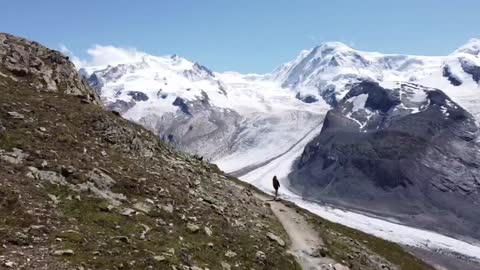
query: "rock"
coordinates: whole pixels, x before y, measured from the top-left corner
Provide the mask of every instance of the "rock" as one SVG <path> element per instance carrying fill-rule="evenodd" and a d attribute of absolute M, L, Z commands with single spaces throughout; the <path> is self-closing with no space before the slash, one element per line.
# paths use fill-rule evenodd
<path fill-rule="evenodd" d="M 212 197 L 208 196 L 203 196 L 202 198 L 204 202 L 214 205 L 218 204 L 217 200 Z"/>
<path fill-rule="evenodd" d="M 264 262 L 266 259 L 266 255 L 265 253 L 261 251 L 257 251 L 255 257 L 256 261 L 262 263 L 260 262 Z"/>
<path fill-rule="evenodd" d="M 2 66 L 16 77 L 24 77 L 28 75 L 28 79 L 31 80 L 30 86 L 35 90 L 49 92 L 60 92 L 69 95 L 79 96 L 91 102 L 100 104 L 100 100 L 78 73 L 73 63 L 68 60 L 68 58 L 57 51 L 51 50 L 36 42 L 34 42 L 8 34 L 0 33 L 0 40 L 1 47 L 0 52 L 0 59 L 2 59 Z"/>
<path fill-rule="evenodd" d="M 73 174 L 76 170 L 73 166 L 61 166 L 61 175 L 65 177 L 67 177 Z"/>
<path fill-rule="evenodd" d="M 145 240 L 146 238 L 147 233 L 152 230 L 151 229 L 149 226 L 148 226 L 144 224 L 140 224 L 144 229 L 141 234 L 140 237 L 141 240 Z"/>
<path fill-rule="evenodd" d="M 109 176 L 107 174 L 100 170 L 95 168 L 91 171 L 87 173 L 87 178 L 95 183 L 95 185 L 101 189 L 107 189 L 114 185 L 117 182 Z"/>
<path fill-rule="evenodd" d="M 169 213 L 173 213 L 174 210 L 173 205 L 169 204 L 167 205 L 163 205 L 159 206 L 160 208 L 161 209 Z"/>
<path fill-rule="evenodd" d="M 121 215 L 127 216 L 131 216 L 134 212 L 135 214 L 135 210 L 130 208 L 125 208 L 121 213 Z"/>
<path fill-rule="evenodd" d="M 156 221 L 157 224 L 161 226 L 166 226 L 167 225 L 166 221 L 160 218 L 159 217 Z"/>
<path fill-rule="evenodd" d="M 204 227 L 204 229 L 205 233 L 209 236 L 212 236 L 213 232 L 209 227 Z"/>
<path fill-rule="evenodd" d="M 226 257 L 228 258 L 232 258 L 238 255 L 234 252 L 230 250 L 228 250 L 225 254 Z"/>
<path fill-rule="evenodd" d="M 111 110 L 113 112 L 119 114 L 117 115 L 121 115 L 123 114 L 133 107 L 135 106 L 136 102 L 133 100 L 129 102 L 128 102 L 121 100 L 115 100 L 115 102 L 107 103 L 106 105 L 107 109 Z"/>
<path fill-rule="evenodd" d="M 44 127 L 39 127 L 38 130 L 42 132 L 46 132 L 48 130 Z"/>
<path fill-rule="evenodd" d="M 58 198 L 54 195 L 52 194 L 48 194 L 48 196 L 53 203 L 55 205 L 56 205 L 60 202 Z"/>
<path fill-rule="evenodd" d="M 100 198 L 106 199 L 107 200 L 112 204 L 115 206 L 120 206 L 122 203 L 122 201 L 126 201 L 127 197 L 123 194 L 113 193 L 111 190 L 107 189 L 102 189 L 98 187 L 95 183 L 88 181 L 74 186 L 74 190 L 81 192 L 89 192 Z"/>
<path fill-rule="evenodd" d="M 22 114 L 14 111 L 10 112 L 8 112 L 8 115 L 15 119 L 23 119 L 26 117 Z"/>
<path fill-rule="evenodd" d="M 141 202 L 138 202 L 133 205 L 133 206 L 135 209 L 145 213 L 149 213 L 151 210 L 151 206 L 145 203 Z"/>
<path fill-rule="evenodd" d="M 316 257 L 326 257 L 329 253 L 328 249 L 324 247 L 321 247 L 317 249 L 311 254 L 311 256 Z"/>
<path fill-rule="evenodd" d="M 55 172 L 51 171 L 40 170 L 34 167 L 28 167 L 29 170 L 32 176 L 36 179 L 42 181 L 48 182 L 52 184 L 67 185 L 69 185 L 68 184 L 63 176 Z"/>
<path fill-rule="evenodd" d="M 99 208 L 101 211 L 108 212 L 112 211 L 114 208 L 114 206 L 110 204 L 106 203 L 101 203 L 99 206 Z"/>
<path fill-rule="evenodd" d="M 62 250 L 55 250 L 53 253 L 53 255 L 58 256 L 70 256 L 74 255 L 74 251 L 71 249 L 64 249 Z"/>
<path fill-rule="evenodd" d="M 16 264 L 14 262 L 10 261 L 6 261 L 4 264 L 5 266 L 9 268 L 13 268 Z"/>
<path fill-rule="evenodd" d="M 157 255 L 158 256 L 154 256 L 153 259 L 158 262 L 161 262 L 166 260 L 166 257 L 165 256 Z"/>
<path fill-rule="evenodd" d="M 127 243 L 127 244 L 130 243 L 130 239 L 126 236 L 118 236 L 113 238 L 120 241 L 120 242 Z"/>
<path fill-rule="evenodd" d="M 284 240 L 280 237 L 274 234 L 269 232 L 266 236 L 272 241 L 276 241 L 280 246 L 284 247 L 285 245 L 285 244 Z"/>
<path fill-rule="evenodd" d="M 46 168 L 48 166 L 48 162 L 45 160 L 43 160 L 40 166 L 43 168 Z"/>
<path fill-rule="evenodd" d="M 337 263 L 333 265 L 333 269 L 336 270 L 349 270 L 350 268 L 341 264 Z"/>
<path fill-rule="evenodd" d="M 190 270 L 204 270 L 201 268 L 196 266 L 192 266 L 191 265 Z"/>
<path fill-rule="evenodd" d="M 231 270 L 231 268 L 230 264 L 229 264 L 225 262 L 221 262 L 222 270 Z"/>
<path fill-rule="evenodd" d="M 24 159 L 28 157 L 29 155 L 23 152 L 21 149 L 14 148 L 13 147 L 12 152 L 6 152 L 2 150 L 0 150 L 0 160 L 1 160 L 17 165 L 23 163 Z"/>
<path fill-rule="evenodd" d="M 146 101 L 150 98 L 144 93 L 139 91 L 130 91 L 126 93 L 128 94 L 127 95 L 131 96 L 133 100 L 138 102 L 142 101 Z"/>
<path fill-rule="evenodd" d="M 173 256 L 175 253 L 175 249 L 173 248 L 171 248 L 167 250 L 167 254 L 170 256 Z"/>
<path fill-rule="evenodd" d="M 192 233 L 197 233 L 200 229 L 200 227 L 199 226 L 192 223 L 188 223 L 187 225 L 187 229 Z"/>

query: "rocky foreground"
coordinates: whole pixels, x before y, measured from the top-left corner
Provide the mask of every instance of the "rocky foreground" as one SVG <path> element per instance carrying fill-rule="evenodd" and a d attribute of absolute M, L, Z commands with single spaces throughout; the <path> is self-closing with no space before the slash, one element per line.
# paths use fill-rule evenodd
<path fill-rule="evenodd" d="M 211 165 L 196 159 L 176 152 L 150 132 L 121 118 L 115 113 L 104 110 L 93 91 L 80 77 L 68 59 L 59 53 L 32 42 L 6 34 L 0 34 L 0 144 L 0 269 L 287 269 L 301 269 L 293 255 L 288 253 L 289 238 L 281 224 L 272 213 L 269 204 L 258 198 L 249 187 L 243 187 Z M 315 227 L 325 243 L 310 252 L 312 256 L 332 258 L 336 263 L 319 265 L 318 269 L 432 269 L 403 250 L 399 246 L 323 220 L 303 211 L 295 210 Z"/>

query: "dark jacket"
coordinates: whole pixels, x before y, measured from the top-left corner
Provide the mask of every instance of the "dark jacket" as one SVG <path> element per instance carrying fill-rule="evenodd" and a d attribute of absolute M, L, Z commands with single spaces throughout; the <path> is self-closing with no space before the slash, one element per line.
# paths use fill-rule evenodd
<path fill-rule="evenodd" d="M 274 176 L 273 179 L 273 186 L 275 190 L 278 190 L 280 186 L 280 184 L 276 176 Z"/>

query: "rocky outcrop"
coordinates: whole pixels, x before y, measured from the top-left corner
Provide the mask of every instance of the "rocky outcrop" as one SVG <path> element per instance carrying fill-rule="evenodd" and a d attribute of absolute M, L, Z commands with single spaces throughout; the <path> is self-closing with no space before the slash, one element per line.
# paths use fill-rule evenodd
<path fill-rule="evenodd" d="M 147 115 L 141 118 L 139 123 L 151 130 L 156 134 L 173 145 L 176 149 L 193 154 L 199 154 L 208 159 L 212 159 L 217 158 L 231 151 L 233 145 L 240 128 L 240 123 L 243 119 L 237 112 L 227 109 L 217 108 L 211 105 L 208 98 L 208 95 L 204 94 L 201 100 L 190 101 L 177 97 L 173 104 L 180 109 L 174 113 L 166 113 L 161 117 L 154 115 Z"/>
<path fill-rule="evenodd" d="M 466 58 L 460 58 L 461 67 L 465 73 L 469 74 L 476 83 L 480 83 L 480 66 L 477 65 L 472 61 Z"/>
<path fill-rule="evenodd" d="M 455 86 L 459 86 L 463 83 L 461 79 L 459 79 L 456 75 L 452 73 L 451 68 L 447 65 L 443 66 L 442 75 L 448 79 L 451 84 Z"/>
<path fill-rule="evenodd" d="M 474 206 L 480 203 L 480 146 L 478 142 L 478 128 L 472 115 L 459 106 L 441 91 L 412 84 L 400 83 L 389 88 L 385 88 L 374 82 L 362 82 L 352 88 L 337 106 L 328 112 L 321 133 L 306 146 L 290 177 L 292 187 L 306 197 L 397 218 L 407 222 L 437 230 L 472 236 L 480 240 L 480 232 L 475 224 L 480 223 L 480 210 Z"/>
<path fill-rule="evenodd" d="M 68 60 L 70 59 L 57 51 L 49 49 L 35 42 L 4 33 L 0 33 L 0 58 L 3 64 L 0 70 L 5 69 L 16 80 L 28 80 L 30 87 L 39 91 L 61 92 L 66 94 L 84 97 L 86 101 L 98 103 L 99 99 L 91 90 L 86 81 L 76 72 L 76 67 Z"/>
<path fill-rule="evenodd" d="M 148 101 L 149 99 L 149 97 L 144 93 L 140 91 L 129 91 L 127 94 L 132 97 L 133 100 L 139 102 L 144 101 Z"/>
<path fill-rule="evenodd" d="M 131 101 L 129 102 L 122 100 L 115 100 L 117 101 L 107 104 L 106 103 L 106 108 L 112 111 L 116 112 L 120 114 L 124 114 L 126 112 L 130 109 L 134 107 L 136 103 L 135 101 Z"/>

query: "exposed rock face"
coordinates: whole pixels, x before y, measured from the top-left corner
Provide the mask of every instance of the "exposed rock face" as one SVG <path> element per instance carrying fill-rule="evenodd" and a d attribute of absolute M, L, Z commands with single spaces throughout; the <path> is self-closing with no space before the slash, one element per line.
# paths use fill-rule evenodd
<path fill-rule="evenodd" d="M 187 101 L 181 98 L 177 97 L 173 104 L 179 107 L 179 111 L 175 113 L 166 113 L 160 118 L 155 115 L 147 115 L 140 120 L 141 124 L 153 131 L 162 138 L 175 146 L 179 150 L 195 154 L 199 153 L 207 158 L 211 158 L 220 156 L 230 150 L 238 133 L 240 123 L 243 119 L 239 114 L 232 110 L 216 108 L 209 103 L 208 96 L 205 94 L 202 99 L 194 101 Z"/>
<path fill-rule="evenodd" d="M 472 78 L 475 82 L 480 83 L 480 66 L 477 65 L 472 61 L 466 58 L 461 58 L 460 61 L 462 69 L 468 74 L 471 75 Z"/>
<path fill-rule="evenodd" d="M 70 62 L 68 58 L 57 51 L 49 49 L 35 42 L 4 33 L 0 33 L 0 57 L 3 63 L 3 67 L 18 79 L 29 79 L 31 87 L 41 91 L 63 92 L 72 95 L 81 96 L 90 101 L 98 102 L 98 97 L 92 93 L 86 81 L 82 79 L 76 71 L 75 66 Z"/>
<path fill-rule="evenodd" d="M 115 100 L 117 101 L 107 104 L 106 106 L 108 109 L 119 113 L 120 114 L 122 114 L 126 112 L 134 106 L 135 106 L 136 102 L 134 101 L 126 102 L 128 101 L 120 100 Z"/>
<path fill-rule="evenodd" d="M 463 82 L 456 75 L 452 73 L 450 67 L 447 65 L 446 64 L 443 68 L 443 72 L 442 75 L 448 79 L 452 85 L 457 86 L 463 85 L 462 84 Z"/>
<path fill-rule="evenodd" d="M 128 95 L 132 97 L 134 101 L 148 101 L 149 98 L 148 97 L 146 94 L 140 91 L 130 91 L 129 90 Z"/>
<path fill-rule="evenodd" d="M 297 93 L 296 96 L 297 99 L 301 100 L 306 103 L 313 103 L 318 101 L 318 99 L 313 95 L 302 95 L 299 93 Z"/>
<path fill-rule="evenodd" d="M 452 101 L 442 91 L 411 84 L 398 84 L 389 89 L 372 82 L 363 82 L 353 87 L 337 107 L 328 112 L 320 135 L 307 145 L 290 178 L 292 187 L 307 197 L 398 218 L 436 229 L 447 229 L 451 232 L 474 236 L 480 239 L 480 231 L 476 225 L 480 220 L 480 209 L 474 206 L 480 203 L 480 146 L 478 142 L 478 128 L 472 115 Z"/>

